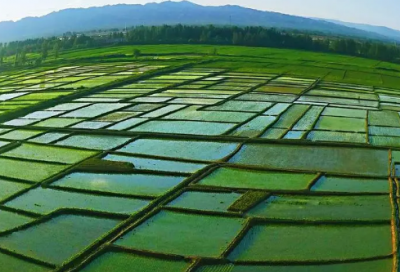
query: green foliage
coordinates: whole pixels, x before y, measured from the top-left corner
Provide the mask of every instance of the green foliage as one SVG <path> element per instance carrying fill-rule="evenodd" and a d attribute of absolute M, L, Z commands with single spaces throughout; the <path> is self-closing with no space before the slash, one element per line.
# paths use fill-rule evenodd
<path fill-rule="evenodd" d="M 16 55 L 25 47 L 28 52 L 36 52 L 41 54 L 43 60 L 47 60 L 49 48 L 53 48 L 54 58 L 58 58 L 59 52 L 74 49 L 83 49 L 121 44 L 128 45 L 169 44 L 188 44 L 232 45 L 260 47 L 295 49 L 319 52 L 328 52 L 353 56 L 358 56 L 385 61 L 400 62 L 400 48 L 397 44 L 393 44 L 343 37 L 324 36 L 296 31 L 282 30 L 261 27 L 211 26 L 164 25 L 162 26 L 138 26 L 123 32 L 117 30 L 107 31 L 102 35 L 89 36 L 84 34 L 67 33 L 62 38 L 56 37 L 44 39 L 34 39 L 18 42 L 9 42 L 5 47 L 8 56 Z M 216 55 L 208 50 L 207 54 Z M 134 54 L 135 58 L 139 55 Z"/>
<path fill-rule="evenodd" d="M 136 60 L 137 59 L 141 56 L 141 51 L 138 49 L 134 49 L 133 52 L 133 56 Z"/>
<path fill-rule="evenodd" d="M 24 65 L 27 60 L 27 56 L 26 58 L 27 53 L 27 49 L 28 48 L 24 47 L 21 52 L 19 60 L 18 60 L 21 65 Z"/>
<path fill-rule="evenodd" d="M 372 86 L 398 89 L 400 82 L 400 64 L 379 61 L 358 57 L 301 50 L 223 45 L 174 44 L 152 45 L 141 45 L 105 46 L 89 49 L 82 48 L 72 49 L 64 49 L 65 45 L 72 46 L 70 38 L 62 39 L 48 38 L 49 45 L 58 39 L 60 46 L 60 55 L 58 61 L 54 60 L 53 54 L 46 60 L 41 59 L 40 51 L 43 40 L 40 40 L 38 47 L 39 51 L 28 45 L 24 45 L 27 49 L 27 64 L 31 63 L 37 66 L 43 64 L 56 66 L 60 63 L 74 62 L 78 63 L 96 61 L 107 62 L 109 57 L 111 61 L 132 61 L 133 48 L 143 52 L 141 59 L 164 65 L 174 65 L 187 63 L 194 59 L 199 60 L 206 54 L 211 61 L 200 65 L 200 67 L 214 68 L 220 68 L 242 72 L 284 74 L 309 78 L 320 78 L 327 81 L 335 81 L 359 84 L 367 84 Z M 9 46 L 2 48 L 5 52 L 2 69 L 6 69 L 14 64 L 15 55 L 9 55 Z M 214 49 L 219 53 L 215 56 L 211 55 Z M 153 60 L 156 55 L 161 57 L 157 60 Z M 120 56 L 115 58 L 110 56 Z"/>
<path fill-rule="evenodd" d="M 54 44 L 53 50 L 54 54 L 54 58 L 57 59 L 58 59 L 59 55 L 60 46 L 58 41 L 57 40 Z"/>
<path fill-rule="evenodd" d="M 48 57 L 48 43 L 45 39 L 42 44 L 41 53 L 43 61 L 44 60 Z"/>
<path fill-rule="evenodd" d="M 259 191 L 248 191 L 244 194 L 228 208 L 229 211 L 236 212 L 245 212 L 253 207 L 269 196 L 269 194 L 265 192 Z"/>
<path fill-rule="evenodd" d="M 98 159 L 89 159 L 91 160 L 87 160 L 79 165 L 76 170 L 79 171 L 99 173 L 107 172 L 112 173 L 130 173 L 134 170 L 134 165 L 131 163 L 126 162 L 110 161 Z"/>
<path fill-rule="evenodd" d="M 217 48 L 214 47 L 210 52 L 210 55 L 214 56 L 218 55 L 218 51 Z"/>
<path fill-rule="evenodd" d="M 41 65 L 43 60 L 42 59 L 40 56 L 39 58 L 38 58 L 35 60 L 35 64 L 36 66 L 40 66 Z"/>
<path fill-rule="evenodd" d="M 6 52 L 5 53 L 5 49 L 2 44 L 1 46 L 0 44 L 0 66 L 2 65 L 4 61 L 4 57 Z"/>

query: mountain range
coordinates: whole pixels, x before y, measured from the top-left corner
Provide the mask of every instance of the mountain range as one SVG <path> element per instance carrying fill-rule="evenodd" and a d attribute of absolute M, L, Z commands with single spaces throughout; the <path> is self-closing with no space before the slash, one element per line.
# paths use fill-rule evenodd
<path fill-rule="evenodd" d="M 356 28 L 357 29 L 375 33 L 382 35 L 397 41 L 400 41 L 400 31 L 383 26 L 379 26 L 364 24 L 353 23 L 340 21 L 339 20 L 325 19 L 318 19 L 325 21 L 345 26 L 352 28 Z"/>
<path fill-rule="evenodd" d="M 128 5 L 123 4 L 108 6 L 87 8 L 67 9 L 56 12 L 40 17 L 28 17 L 15 22 L 11 21 L 0 22 L 0 42 L 6 42 L 25 39 L 60 35 L 68 31 L 79 32 L 101 29 L 120 28 L 141 25 L 186 24 L 197 25 L 209 24 L 222 25 L 255 26 L 273 27 L 281 29 L 291 29 L 316 32 L 328 34 L 391 41 L 396 40 L 400 41 L 400 31 L 384 28 L 346 23 L 321 19 L 314 19 L 246 8 L 232 5 L 220 6 L 202 6 L 187 1 L 177 2 L 168 1 L 160 3 L 151 3 L 143 5 L 136 4 Z"/>

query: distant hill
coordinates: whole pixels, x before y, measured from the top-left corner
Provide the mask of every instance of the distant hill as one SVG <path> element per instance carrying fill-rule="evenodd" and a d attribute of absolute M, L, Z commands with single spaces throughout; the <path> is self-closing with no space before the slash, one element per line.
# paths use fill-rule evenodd
<path fill-rule="evenodd" d="M 207 24 L 249 26 L 261 26 L 322 32 L 327 34 L 340 35 L 386 40 L 389 38 L 384 35 L 341 25 L 330 22 L 282 14 L 281 13 L 261 11 L 232 5 L 214 7 L 197 5 L 187 1 L 177 2 L 168 1 L 161 3 L 152 3 L 144 5 L 119 5 L 89 8 L 85 9 L 68 9 L 51 13 L 42 17 L 29 17 L 16 22 L 0 22 L 0 42 L 4 42 L 57 35 L 70 31 L 87 31 L 97 29 L 122 28 L 126 26 L 174 24 Z"/>
<path fill-rule="evenodd" d="M 378 34 L 395 40 L 400 41 L 400 31 L 386 27 L 382 26 L 377 26 L 365 24 L 359 24 L 355 23 L 343 22 L 338 20 L 326 19 L 318 19 L 320 20 L 333 23 L 344 26 L 353 28 Z"/>

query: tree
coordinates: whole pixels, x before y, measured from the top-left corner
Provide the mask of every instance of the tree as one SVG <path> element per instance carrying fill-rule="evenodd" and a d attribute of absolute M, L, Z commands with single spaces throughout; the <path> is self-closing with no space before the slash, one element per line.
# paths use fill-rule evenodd
<path fill-rule="evenodd" d="M 199 41 L 202 43 L 205 43 L 210 40 L 210 34 L 211 33 L 207 32 L 208 31 L 204 29 L 201 34 Z"/>
<path fill-rule="evenodd" d="M 59 55 L 60 46 L 58 41 L 57 40 L 54 44 L 53 50 L 55 59 L 58 59 Z"/>
<path fill-rule="evenodd" d="M 400 62 L 400 45 L 381 42 L 347 38 L 338 36 L 326 36 L 316 33 L 307 33 L 298 31 L 249 26 L 249 27 L 228 26 L 174 25 L 164 25 L 160 26 L 140 26 L 129 28 L 125 34 L 117 29 L 112 31 L 101 30 L 98 35 L 91 33 L 86 35 L 71 32 L 65 33 L 61 39 L 56 37 L 33 39 L 0 45 L 0 63 L 4 63 L 6 57 L 15 58 L 15 64 L 19 65 L 24 58 L 22 51 L 25 47 L 27 52 L 39 53 L 43 62 L 47 58 L 50 50 L 58 59 L 61 50 L 69 50 L 75 48 L 81 48 L 102 47 L 112 44 L 129 44 L 133 46 L 132 58 L 138 59 L 142 53 L 133 49 L 137 44 L 180 44 L 184 43 L 224 45 L 232 45 L 295 49 L 351 55 L 375 59 L 383 61 Z M 217 50 L 211 48 L 208 55 L 217 55 Z"/>
<path fill-rule="evenodd" d="M 45 60 L 48 56 L 48 44 L 46 40 L 44 40 L 42 44 L 41 55 L 42 60 Z"/>
<path fill-rule="evenodd" d="M 16 50 L 15 54 L 14 65 L 14 66 L 18 66 L 19 62 L 20 54 L 20 49 L 18 44 Z"/>
<path fill-rule="evenodd" d="M 0 47 L 0 66 L 3 65 L 4 58 L 5 54 L 5 47 L 1 46 L 3 47 Z"/>
<path fill-rule="evenodd" d="M 141 51 L 138 49 L 134 49 L 133 52 L 133 56 L 136 60 L 137 59 L 141 56 Z"/>
<path fill-rule="evenodd" d="M 218 52 L 217 48 L 214 47 L 210 52 L 210 56 L 211 55 L 215 56 L 218 55 Z"/>
<path fill-rule="evenodd" d="M 239 45 L 241 44 L 243 39 L 242 36 L 241 32 L 236 32 L 236 30 L 233 34 L 232 43 L 234 45 Z"/>
<path fill-rule="evenodd" d="M 37 58 L 35 61 L 35 65 L 37 66 L 41 65 L 43 60 L 42 59 L 41 57 Z"/>
<path fill-rule="evenodd" d="M 23 47 L 22 51 L 21 51 L 19 59 L 19 63 L 22 65 L 24 65 L 27 59 L 26 57 L 27 53 L 27 48 L 25 47 L 27 46 Z"/>

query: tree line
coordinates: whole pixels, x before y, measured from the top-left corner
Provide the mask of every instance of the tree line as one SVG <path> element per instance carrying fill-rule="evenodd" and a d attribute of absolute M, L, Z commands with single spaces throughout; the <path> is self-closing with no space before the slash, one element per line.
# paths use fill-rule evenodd
<path fill-rule="evenodd" d="M 115 29 L 111 30 L 92 31 L 90 35 L 86 34 L 67 33 L 60 37 L 43 38 L 0 44 L 0 66 L 6 57 L 14 56 L 12 63 L 17 66 L 26 64 L 28 60 L 27 54 L 36 53 L 33 61 L 31 57 L 28 64 L 39 64 L 48 58 L 50 53 L 56 60 L 61 52 L 73 49 L 90 48 L 112 45 L 137 45 L 160 44 L 197 44 L 230 45 L 295 49 L 319 52 L 328 52 L 368 58 L 399 63 L 400 59 L 400 46 L 395 43 L 386 43 L 378 41 L 356 39 L 345 37 L 324 36 L 320 34 L 295 31 L 281 30 L 272 28 L 258 27 L 214 26 L 162 25 L 164 26 L 140 26 L 122 30 Z"/>

